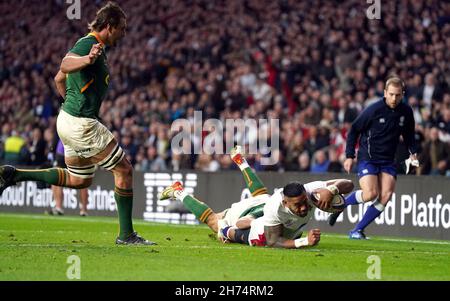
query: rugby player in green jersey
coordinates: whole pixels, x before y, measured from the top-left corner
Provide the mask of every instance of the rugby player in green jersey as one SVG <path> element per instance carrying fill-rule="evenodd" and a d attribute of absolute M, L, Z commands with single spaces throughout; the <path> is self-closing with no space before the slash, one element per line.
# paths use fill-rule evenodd
<path fill-rule="evenodd" d="M 120 228 L 116 243 L 126 245 L 132 244 L 151 245 L 156 244 L 139 236 L 133 229 L 132 216 L 133 199 L 132 178 L 133 167 L 126 158 L 125 154 L 112 134 L 99 120 L 99 110 L 102 102 L 106 95 L 109 82 L 109 74 L 105 46 L 115 46 L 118 41 L 125 36 L 126 24 L 126 16 L 122 9 L 115 3 L 109 2 L 97 12 L 95 20 L 89 24 L 90 33 L 78 40 L 63 59 L 58 73 L 55 78 L 57 89 L 61 95 L 65 99 L 57 119 L 57 128 L 58 134 L 64 145 L 67 169 L 55 168 L 37 170 L 17 169 L 11 165 L 0 166 L 0 196 L 5 188 L 21 181 L 42 181 L 52 185 L 74 188 L 85 188 L 91 185 L 96 168 L 100 166 L 113 173 L 115 183 L 114 196 L 116 201 Z"/>

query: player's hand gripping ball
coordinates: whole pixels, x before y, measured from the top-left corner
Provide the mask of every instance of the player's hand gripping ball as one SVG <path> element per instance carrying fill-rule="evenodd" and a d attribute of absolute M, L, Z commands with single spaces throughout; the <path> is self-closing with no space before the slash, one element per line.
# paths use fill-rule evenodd
<path fill-rule="evenodd" d="M 344 201 L 344 197 L 339 193 L 335 195 L 328 189 L 324 188 L 320 188 L 315 190 L 312 194 L 312 203 L 318 208 L 324 211 L 331 213 L 340 212 L 345 209 Z"/>

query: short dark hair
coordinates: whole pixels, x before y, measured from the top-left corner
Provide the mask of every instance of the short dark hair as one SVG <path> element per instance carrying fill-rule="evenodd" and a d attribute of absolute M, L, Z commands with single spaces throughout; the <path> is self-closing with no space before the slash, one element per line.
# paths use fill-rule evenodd
<path fill-rule="evenodd" d="M 122 19 L 126 19 L 126 15 L 119 5 L 111 1 L 97 11 L 95 19 L 90 23 L 88 25 L 89 30 L 101 31 L 109 25 L 115 28 L 119 25 Z"/>
<path fill-rule="evenodd" d="M 297 197 L 303 194 L 305 191 L 304 185 L 298 182 L 292 182 L 283 187 L 283 194 L 288 197 Z"/>
<path fill-rule="evenodd" d="M 402 91 L 406 90 L 405 89 L 405 85 L 403 81 L 400 77 L 394 75 L 390 77 L 389 77 L 386 82 L 385 85 L 385 90 L 387 90 L 390 85 L 392 85 L 396 87 L 401 87 Z"/>

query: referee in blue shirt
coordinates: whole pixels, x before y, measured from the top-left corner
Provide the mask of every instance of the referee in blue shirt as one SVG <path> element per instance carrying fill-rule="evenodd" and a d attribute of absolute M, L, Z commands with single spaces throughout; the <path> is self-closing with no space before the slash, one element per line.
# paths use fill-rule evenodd
<path fill-rule="evenodd" d="M 366 212 L 362 219 L 349 234 L 349 239 L 366 239 L 364 229 L 383 212 L 395 189 L 396 177 L 396 167 L 394 159 L 400 135 L 402 136 L 409 150 L 411 160 L 417 160 L 417 148 L 414 137 L 415 123 L 411 107 L 402 101 L 405 90 L 405 85 L 399 77 L 391 77 L 386 82 L 383 98 L 363 110 L 353 123 L 346 142 L 346 159 L 344 163 L 344 169 L 350 174 L 355 157 L 355 147 L 359 137 L 358 164 L 358 174 L 361 190 L 356 190 L 345 199 L 345 205 L 356 205 L 367 202 L 373 202 Z M 340 213 L 333 213 L 329 219 L 329 225 L 334 225 Z"/>

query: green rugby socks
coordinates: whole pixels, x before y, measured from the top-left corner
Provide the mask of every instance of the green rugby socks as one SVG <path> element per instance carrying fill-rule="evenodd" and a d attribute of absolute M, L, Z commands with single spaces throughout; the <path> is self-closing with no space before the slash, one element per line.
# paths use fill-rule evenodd
<path fill-rule="evenodd" d="M 16 169 L 14 176 L 14 182 L 29 181 L 41 181 L 52 185 L 59 186 L 65 186 L 68 178 L 68 173 L 67 169 L 59 168 L 52 168 L 48 169 L 42 169 L 30 170 Z"/>
<path fill-rule="evenodd" d="M 255 196 L 268 193 L 266 188 L 263 183 L 253 170 L 247 165 L 247 167 L 241 170 L 248 188 L 253 196 Z"/>
<path fill-rule="evenodd" d="M 117 209 L 119 218 L 119 229 L 120 227 L 119 238 L 122 240 L 126 239 L 128 236 L 134 232 L 133 228 L 132 219 L 133 195 L 133 189 L 122 189 L 115 186 L 114 193 L 114 197 L 117 205 Z"/>
<path fill-rule="evenodd" d="M 176 195 L 177 199 L 181 200 L 187 209 L 191 211 L 196 217 L 199 220 L 203 223 L 206 223 L 207 218 L 213 213 L 212 209 L 207 205 L 194 197 L 188 194 L 184 191 L 179 191 L 181 192 L 176 192 Z"/>

